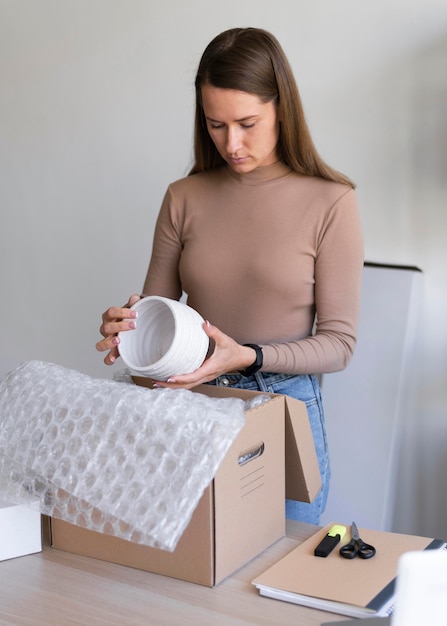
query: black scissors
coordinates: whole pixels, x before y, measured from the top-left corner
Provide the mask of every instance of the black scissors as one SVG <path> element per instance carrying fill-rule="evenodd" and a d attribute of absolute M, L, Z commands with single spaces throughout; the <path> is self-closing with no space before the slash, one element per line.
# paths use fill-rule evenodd
<path fill-rule="evenodd" d="M 352 559 L 358 555 L 361 559 L 368 559 L 373 557 L 376 553 L 375 547 L 366 543 L 360 538 L 357 525 L 352 521 L 351 532 L 352 537 L 349 543 L 341 547 L 339 552 L 341 556 L 347 559 Z"/>

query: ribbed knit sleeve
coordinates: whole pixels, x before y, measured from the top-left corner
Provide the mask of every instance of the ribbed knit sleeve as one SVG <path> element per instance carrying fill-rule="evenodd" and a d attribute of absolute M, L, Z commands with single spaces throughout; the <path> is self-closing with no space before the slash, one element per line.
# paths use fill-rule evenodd
<path fill-rule="evenodd" d="M 348 364 L 353 354 L 356 342 L 361 292 L 361 281 L 364 257 L 362 228 L 354 190 L 349 190 L 331 207 L 320 233 L 315 258 L 315 306 L 316 316 L 313 334 L 307 337 L 282 343 L 272 343 L 263 346 L 264 356 L 264 371 L 299 374 L 312 373 L 327 373 L 344 369 Z"/>

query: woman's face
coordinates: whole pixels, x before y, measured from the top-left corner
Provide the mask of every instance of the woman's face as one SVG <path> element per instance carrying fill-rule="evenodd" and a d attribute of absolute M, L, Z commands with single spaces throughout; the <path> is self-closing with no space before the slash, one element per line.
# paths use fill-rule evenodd
<path fill-rule="evenodd" d="M 202 88 L 202 101 L 208 132 L 219 153 L 234 171 L 240 173 L 247 173 L 259 167 L 269 165 L 277 161 L 277 146 L 279 134 L 279 124 L 276 101 L 265 103 L 256 95 L 236 90 L 219 88 L 205 84 Z"/>

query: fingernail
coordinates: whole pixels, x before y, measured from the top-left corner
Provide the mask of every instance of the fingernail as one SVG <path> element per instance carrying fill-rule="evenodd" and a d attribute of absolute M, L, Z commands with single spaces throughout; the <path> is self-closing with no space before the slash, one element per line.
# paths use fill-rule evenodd
<path fill-rule="evenodd" d="M 168 383 L 172 383 L 170 384 L 176 383 L 176 379 L 174 378 L 168 378 L 167 381 Z"/>
<path fill-rule="evenodd" d="M 115 362 L 116 358 L 114 356 L 110 356 L 109 359 L 110 364 L 113 364 Z"/>
<path fill-rule="evenodd" d="M 136 322 L 132 321 L 128 323 L 128 328 L 131 329 L 135 329 L 136 327 Z"/>
<path fill-rule="evenodd" d="M 130 310 L 129 314 L 129 318 L 137 318 L 138 314 L 138 311 L 131 309 L 133 310 Z"/>
<path fill-rule="evenodd" d="M 117 345 L 120 343 L 120 339 L 116 336 L 112 339 L 112 344 L 116 346 Z"/>

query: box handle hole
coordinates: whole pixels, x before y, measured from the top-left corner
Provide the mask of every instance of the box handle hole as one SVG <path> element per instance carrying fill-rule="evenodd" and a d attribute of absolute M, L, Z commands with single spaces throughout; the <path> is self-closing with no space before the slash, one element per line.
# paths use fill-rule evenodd
<path fill-rule="evenodd" d="M 260 457 L 264 452 L 265 446 L 263 442 L 257 444 L 252 448 L 244 452 L 240 453 L 238 460 L 238 465 L 242 466 L 251 461 L 255 459 Z"/>

